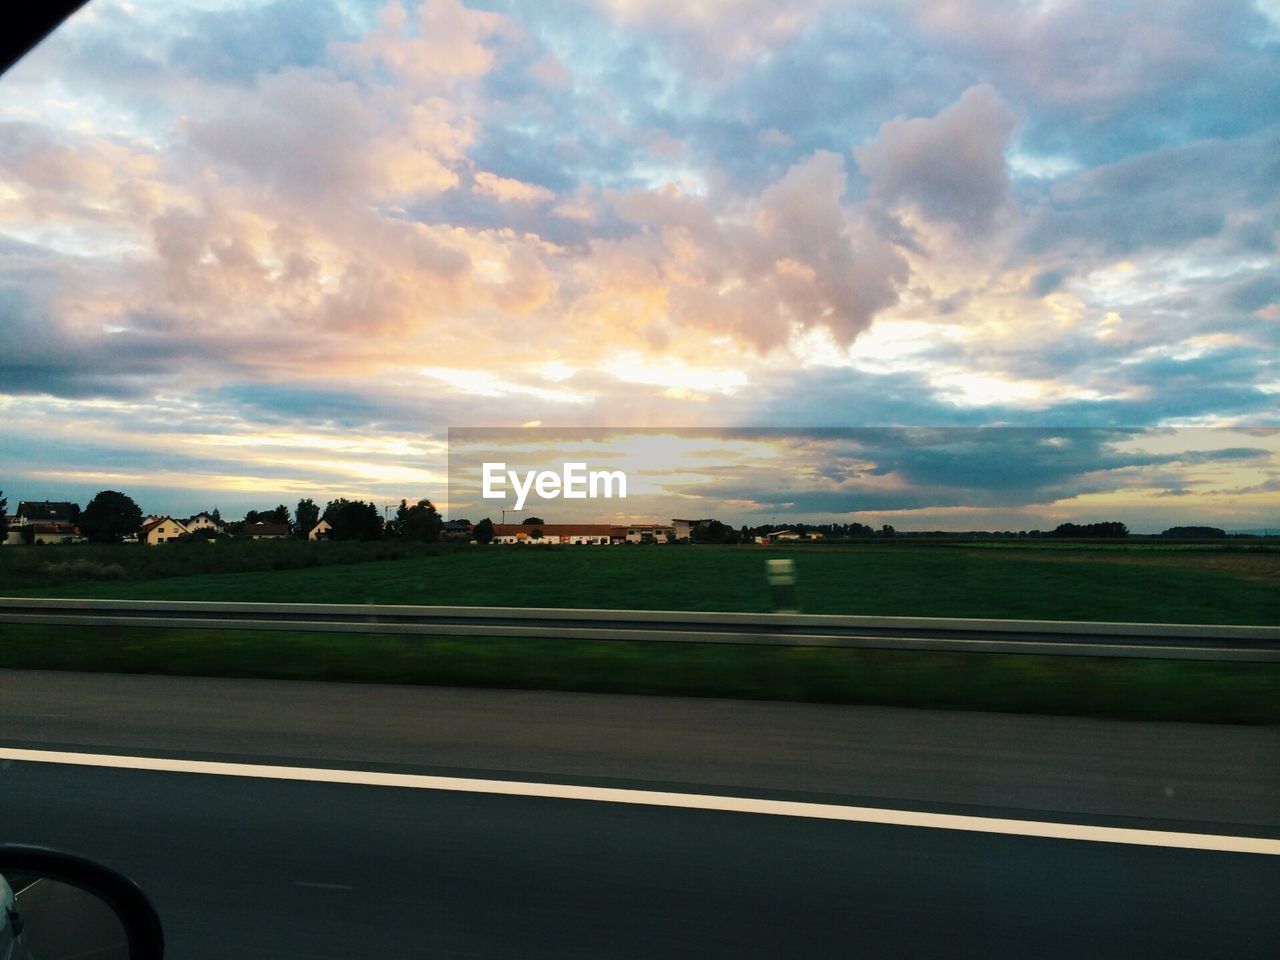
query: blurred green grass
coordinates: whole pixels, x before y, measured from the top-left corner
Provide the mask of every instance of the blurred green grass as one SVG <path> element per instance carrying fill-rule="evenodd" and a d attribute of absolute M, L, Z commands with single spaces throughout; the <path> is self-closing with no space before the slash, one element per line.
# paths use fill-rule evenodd
<path fill-rule="evenodd" d="M 398 635 L 21 626 L 0 631 L 0 667 L 558 690 L 886 705 L 1197 722 L 1262 724 L 1280 722 L 1280 665 L 1076 657 L 658 643 L 654 642 L 402 636 Z"/>
<path fill-rule="evenodd" d="M 197 600 L 763 611 L 771 609 L 764 560 L 790 556 L 797 563 L 799 608 L 806 613 L 1248 624 L 1280 624 L 1280 592 L 1274 578 L 1280 555 L 1232 550 L 1102 549 L 920 544 L 803 545 L 794 549 L 708 546 L 483 548 L 463 545 L 259 543 L 0 549 L 0 594 Z M 392 635 L 2 626 L 0 630 L 0 666 L 60 669 L 504 687 L 875 704 L 1214 722 L 1280 723 L 1280 665 L 630 642 L 397 636 Z"/>
<path fill-rule="evenodd" d="M 108 598 L 748 611 L 769 611 L 770 601 L 764 574 L 764 558 L 792 557 L 797 565 L 799 608 L 805 613 L 1245 624 L 1280 624 L 1280 555 L 1191 549 L 1171 559 L 1169 551 L 1088 550 L 1076 545 L 1064 551 L 1013 546 L 1002 549 L 910 544 L 784 548 L 688 546 L 616 547 L 476 547 L 463 545 L 259 543 L 100 547 L 0 549 L 0 594 Z"/>

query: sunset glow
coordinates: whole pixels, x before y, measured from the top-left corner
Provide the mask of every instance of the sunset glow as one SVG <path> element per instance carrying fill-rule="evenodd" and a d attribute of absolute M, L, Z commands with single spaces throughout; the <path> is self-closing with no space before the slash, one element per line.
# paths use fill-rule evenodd
<path fill-rule="evenodd" d="M 0 81 L 0 487 L 10 499 L 86 499 L 105 485 L 129 489 L 150 512 L 257 507 L 300 496 L 446 500 L 446 431 L 452 426 L 811 428 L 859 426 L 1133 428 L 1089 443 L 1087 456 L 1024 502 L 945 492 L 887 468 L 869 451 L 876 492 L 837 476 L 840 455 L 797 439 L 725 440 L 660 472 L 629 449 L 655 518 L 683 498 L 740 518 L 857 518 L 905 525 L 1035 526 L 1059 519 L 1125 519 L 1138 529 L 1185 520 L 1241 529 L 1280 525 L 1278 434 L 1244 431 L 1280 425 L 1280 43 L 1273 3 L 929 3 L 610 0 L 598 2 L 282 0 L 242 3 L 93 0 Z M 886 496 L 896 482 L 912 502 Z"/>

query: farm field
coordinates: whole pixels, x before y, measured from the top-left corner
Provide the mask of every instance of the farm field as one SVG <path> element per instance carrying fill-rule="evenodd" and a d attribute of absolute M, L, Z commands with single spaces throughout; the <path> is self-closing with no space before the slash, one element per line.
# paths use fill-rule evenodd
<path fill-rule="evenodd" d="M 834 544 L 787 547 L 528 547 L 280 542 L 183 544 L 161 547 L 41 548 L 0 551 L 0 595 L 199 600 L 765 611 L 771 608 L 764 560 L 789 556 L 796 562 L 800 610 L 811 613 L 1254 624 L 1280 624 L 1280 553 L 1267 550 L 1020 544 Z M 1280 665 L 1022 655 L 997 655 L 625 642 L 106 628 L 0 627 L 0 667 L 481 686 L 894 705 L 1208 722 L 1280 723 Z"/>
<path fill-rule="evenodd" d="M 750 546 L 479 547 L 462 545 L 265 543 L 261 542 L 129 547 L 55 547 L 0 550 L 0 595 L 151 599 L 748 611 L 771 610 L 764 560 L 786 557 L 795 560 L 799 609 L 804 613 L 1280 625 L 1280 550 L 1152 546 L 1027 545 L 998 542 L 955 545 L 913 544 Z"/>

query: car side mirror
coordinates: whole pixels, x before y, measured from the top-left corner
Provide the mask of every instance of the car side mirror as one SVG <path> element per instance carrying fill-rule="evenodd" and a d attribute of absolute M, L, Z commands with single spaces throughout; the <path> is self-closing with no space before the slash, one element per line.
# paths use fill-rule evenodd
<path fill-rule="evenodd" d="M 84 858 L 40 847 L 0 844 L 0 960 L 63 960 L 90 956 L 104 960 L 162 960 L 163 938 L 161 924 L 149 900 L 135 884 L 115 871 Z"/>

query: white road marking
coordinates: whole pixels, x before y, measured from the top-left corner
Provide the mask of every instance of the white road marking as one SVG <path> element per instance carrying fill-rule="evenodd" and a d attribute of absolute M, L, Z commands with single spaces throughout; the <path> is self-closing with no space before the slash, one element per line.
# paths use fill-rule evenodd
<path fill-rule="evenodd" d="M 960 815 L 818 803 L 546 783 L 463 778 L 370 771 L 189 760 L 22 749 L 0 748 L 0 760 L 294 781 L 390 787 L 552 799 L 561 799 L 806 818 L 1020 836 L 1280 856 L 1280 840 L 1256 837 L 1192 833 Z"/>

